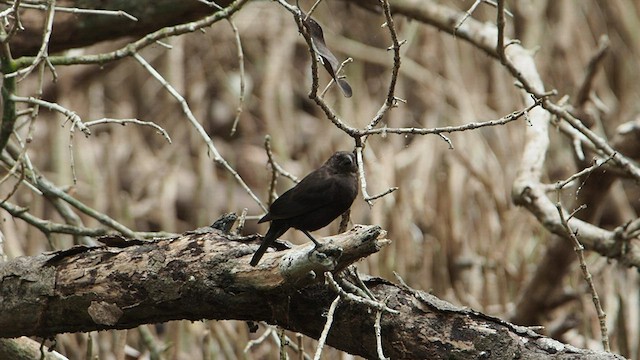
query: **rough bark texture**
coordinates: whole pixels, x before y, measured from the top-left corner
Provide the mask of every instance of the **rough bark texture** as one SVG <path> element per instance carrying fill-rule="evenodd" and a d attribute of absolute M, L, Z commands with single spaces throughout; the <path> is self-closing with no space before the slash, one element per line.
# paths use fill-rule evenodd
<path fill-rule="evenodd" d="M 467 309 L 456 307 L 429 294 L 393 284 L 378 278 L 370 278 L 364 282 L 378 299 L 387 299 L 386 303 L 390 308 L 400 311 L 397 315 L 385 313 L 381 317 L 382 341 L 385 356 L 393 359 L 621 359 L 618 355 L 583 350 L 569 346 L 493 317 Z M 375 337 L 373 329 L 376 312 L 360 304 L 342 302 L 337 310 L 327 343 L 340 349 L 369 358 L 377 358 L 375 351 Z M 318 338 L 325 320 L 323 316 L 335 296 L 323 286 L 315 285 L 295 294 L 290 301 L 290 313 L 306 315 L 292 317 L 283 322 L 279 321 L 279 325 Z"/>
<path fill-rule="evenodd" d="M 121 243 L 116 247 L 75 247 L 62 252 L 34 257 L 22 257 L 0 265 L 0 314 L 0 337 L 13 337 L 21 335 L 48 337 L 60 333 L 112 328 L 130 328 L 141 324 L 180 319 L 198 320 L 203 318 L 261 320 L 273 319 L 269 302 L 278 299 L 295 284 L 313 282 L 312 274 L 343 267 L 360 258 L 376 251 L 388 240 L 375 240 L 381 232 L 378 226 L 358 226 L 343 235 L 330 238 L 320 252 L 309 253 L 312 245 L 303 245 L 283 253 L 267 253 L 259 267 L 249 267 L 248 260 L 255 248 L 216 230 L 188 233 L 174 239 L 164 239 L 150 242 L 137 240 Z"/>
<path fill-rule="evenodd" d="M 180 319 L 228 319 L 265 321 L 318 338 L 325 324 L 327 309 L 337 294 L 315 276 L 329 270 L 338 271 L 359 259 L 377 251 L 390 241 L 381 238 L 385 233 L 377 226 L 357 226 L 346 233 L 323 239 L 323 247 L 314 252 L 310 243 L 285 251 L 267 253 L 258 267 L 249 266 L 249 259 L 257 245 L 209 228 L 175 237 L 153 241 L 102 239 L 112 246 L 80 247 L 40 256 L 18 258 L 0 265 L 0 337 L 34 336 L 51 337 L 60 333 L 129 328 L 144 324 Z M 472 311 L 455 307 L 430 295 L 371 277 L 364 281 L 378 299 L 386 299 L 386 304 L 399 314 L 383 313 L 381 323 L 383 348 L 386 355 L 396 359 L 488 358 L 555 359 L 614 359 L 615 355 L 582 350 L 567 346 L 496 318 Z M 336 348 L 368 358 L 376 357 L 374 326 L 376 311 L 363 304 L 342 300 L 335 315 L 327 343 Z"/>

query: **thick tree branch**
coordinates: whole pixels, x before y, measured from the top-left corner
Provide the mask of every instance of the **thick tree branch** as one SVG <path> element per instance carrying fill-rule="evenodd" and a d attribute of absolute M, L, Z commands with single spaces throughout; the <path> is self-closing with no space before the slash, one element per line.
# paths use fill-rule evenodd
<path fill-rule="evenodd" d="M 101 240 L 111 246 L 81 247 L 34 257 L 21 257 L 0 265 L 0 337 L 33 336 L 51 337 L 59 333 L 128 328 L 143 324 L 179 319 L 219 319 L 262 320 L 318 338 L 326 321 L 326 311 L 338 294 L 316 276 L 325 271 L 337 272 L 359 259 L 375 252 L 388 243 L 380 227 L 358 225 L 348 232 L 323 239 L 324 246 L 316 252 L 309 243 L 286 251 L 267 253 L 258 267 L 249 267 L 249 259 L 256 247 L 243 239 L 209 228 L 183 234 L 175 238 L 148 241 L 107 238 Z M 369 278 L 363 281 L 377 299 L 385 299 L 385 305 L 399 313 L 384 311 L 379 322 L 383 352 L 394 359 L 447 358 L 454 354 L 462 358 L 511 358 L 517 354 L 523 359 L 619 359 L 616 355 L 578 349 L 541 336 L 529 330 L 474 311 L 455 307 L 428 294 L 392 284 L 379 278 Z M 337 307 L 326 344 L 369 358 L 376 358 L 375 311 L 365 303 L 345 300 Z"/>
<path fill-rule="evenodd" d="M 79 247 L 35 257 L 22 257 L 0 265 L 0 314 L 0 337 L 12 337 L 21 335 L 49 337 L 58 333 L 85 331 L 110 328 L 130 328 L 146 323 L 152 323 L 176 319 L 235 319 L 270 320 L 274 318 L 269 302 L 278 299 L 294 285 L 314 282 L 313 275 L 332 270 L 339 270 L 359 259 L 377 251 L 389 241 L 378 238 L 383 232 L 376 226 L 357 226 L 347 233 L 324 239 L 325 244 L 321 249 L 311 252 L 312 244 L 299 246 L 285 252 L 267 253 L 258 267 L 251 267 L 248 262 L 255 248 L 228 235 L 212 229 L 184 234 L 175 238 L 150 241 L 135 240 L 129 241 L 113 237 L 100 240 L 113 246 L 95 247 Z"/>
<path fill-rule="evenodd" d="M 160 0 L 156 1 L 109 1 L 93 2 L 101 9 L 107 10 L 122 11 L 135 17 L 137 22 L 125 16 L 111 16 L 95 14 L 68 13 L 58 12 L 54 20 L 53 31 L 49 45 L 49 52 L 53 53 L 94 44 L 101 41 L 112 40 L 124 37 L 139 37 L 162 28 L 199 19 L 218 10 L 197 1 L 185 1 Z M 21 14 L 21 20 L 25 30 L 18 31 L 11 41 L 11 49 L 15 57 L 28 55 L 32 56 L 37 53 L 42 44 L 42 29 L 45 14 L 42 10 L 32 9 L 22 9 Z M 57 1 L 57 6 L 71 8 L 87 8 L 87 2 L 76 0 Z M 215 1 L 220 6 L 225 7 L 230 4 L 230 0 Z"/>

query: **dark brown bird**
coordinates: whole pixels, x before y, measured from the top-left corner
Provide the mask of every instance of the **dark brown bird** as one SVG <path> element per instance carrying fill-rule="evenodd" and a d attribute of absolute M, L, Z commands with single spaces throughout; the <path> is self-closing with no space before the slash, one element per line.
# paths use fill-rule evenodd
<path fill-rule="evenodd" d="M 264 238 L 263 242 L 252 258 L 250 264 L 255 267 L 268 248 L 291 227 L 301 231 L 318 246 L 321 245 L 308 233 L 326 226 L 339 216 L 349 209 L 358 193 L 358 182 L 356 172 L 357 168 L 354 153 L 340 151 L 335 153 L 320 167 L 303 178 L 301 182 L 284 193 L 273 202 L 268 213 L 257 222 L 259 223 L 271 221 L 270 227 Z"/>

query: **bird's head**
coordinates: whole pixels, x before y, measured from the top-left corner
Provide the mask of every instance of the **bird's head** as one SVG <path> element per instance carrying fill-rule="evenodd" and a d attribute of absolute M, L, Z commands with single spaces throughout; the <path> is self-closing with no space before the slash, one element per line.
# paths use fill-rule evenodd
<path fill-rule="evenodd" d="M 333 169 L 338 173 L 357 173 L 357 168 L 355 155 L 352 152 L 340 151 L 333 154 L 326 164 Z"/>

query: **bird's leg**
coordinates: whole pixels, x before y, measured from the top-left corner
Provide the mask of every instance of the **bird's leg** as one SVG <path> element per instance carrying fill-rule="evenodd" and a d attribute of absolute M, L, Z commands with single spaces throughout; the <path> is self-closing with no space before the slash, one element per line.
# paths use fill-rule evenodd
<path fill-rule="evenodd" d="M 315 248 L 317 248 L 321 247 L 321 245 L 309 232 L 305 230 L 300 230 L 315 244 Z"/>

